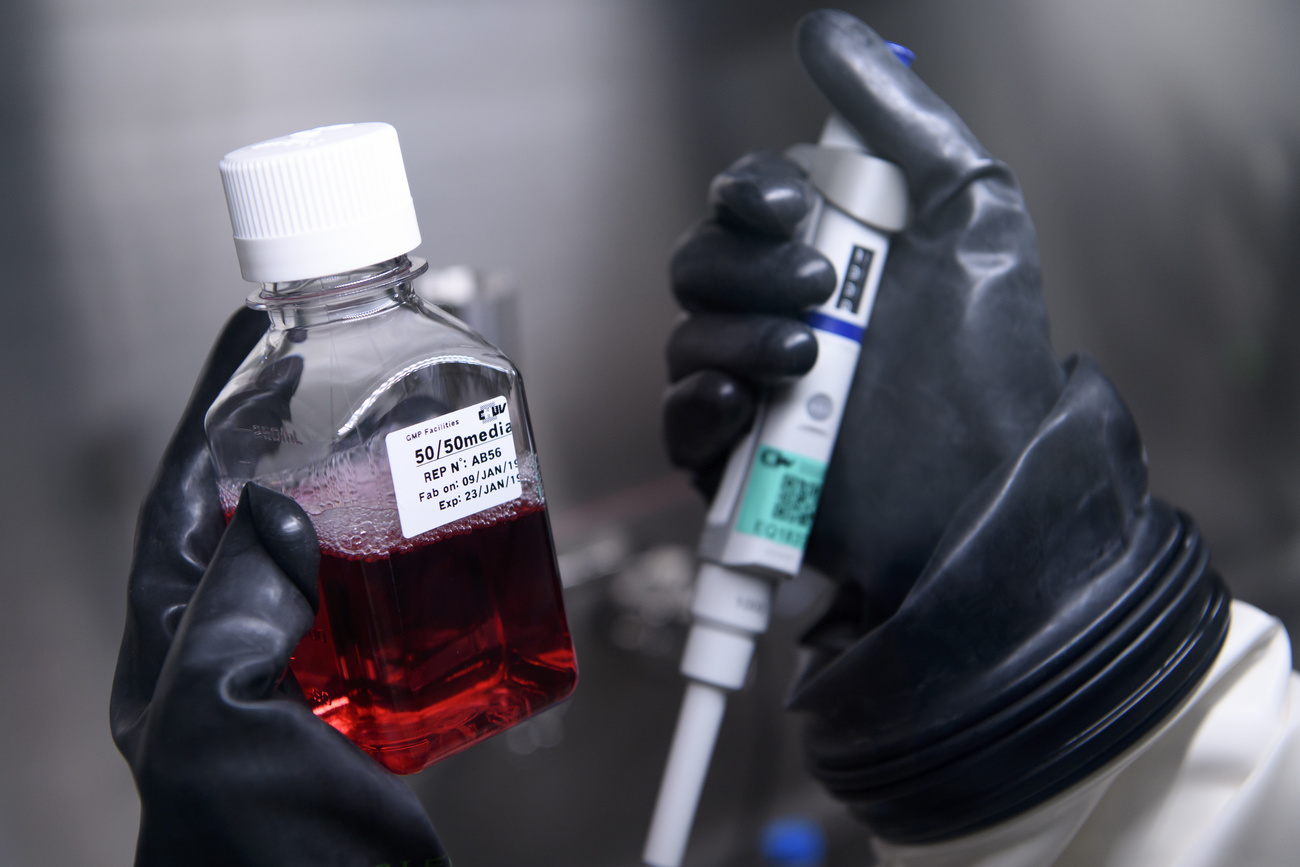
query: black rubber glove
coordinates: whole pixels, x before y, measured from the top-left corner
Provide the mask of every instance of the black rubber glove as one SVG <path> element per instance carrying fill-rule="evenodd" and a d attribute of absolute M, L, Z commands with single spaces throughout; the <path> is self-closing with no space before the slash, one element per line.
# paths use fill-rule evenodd
<path fill-rule="evenodd" d="M 318 543 L 308 517 L 290 498 L 249 484 L 226 527 L 203 431 L 204 412 L 266 327 L 266 315 L 245 309 L 233 317 L 218 340 L 142 509 L 130 582 L 127 623 L 112 692 L 111 719 L 114 740 L 131 767 L 143 803 L 136 864 L 145 867 L 185 865 L 312 865 L 440 867 L 449 863 L 421 804 L 407 787 L 312 713 L 285 672 L 293 648 L 311 625 L 317 600 Z"/>
<path fill-rule="evenodd" d="M 809 713 L 806 741 L 811 770 L 885 839 L 930 842 L 968 833 L 1029 809 L 1100 767 L 1165 717 L 1205 673 L 1227 630 L 1228 599 L 1191 521 L 1147 494 L 1145 457 L 1131 416 L 1095 364 L 1085 359 L 1058 364 L 1050 347 L 1035 235 L 1019 188 L 1009 169 L 989 155 L 950 109 L 896 58 L 875 32 L 845 13 L 822 11 L 800 22 L 799 55 L 815 83 L 879 156 L 903 167 L 912 197 L 913 220 L 892 244 L 808 547 L 807 561 L 841 582 L 833 607 L 806 637 L 815 658 L 793 691 L 791 707 Z M 834 290 L 833 268 L 818 252 L 791 238 L 813 195 L 796 166 L 774 154 L 745 158 L 714 180 L 710 197 L 714 215 L 679 246 L 672 264 L 673 291 L 690 314 L 670 338 L 665 428 L 670 454 L 710 495 L 728 450 L 747 428 L 764 382 L 811 367 L 810 329 L 789 317 Z"/>
<path fill-rule="evenodd" d="M 291 421 L 290 404 L 301 380 L 303 361 L 300 356 L 291 355 L 280 359 L 261 371 L 254 382 L 208 421 L 208 427 L 217 433 L 212 439 L 230 453 L 216 455 L 221 466 L 233 468 L 244 467 L 251 473 L 260 459 L 277 451 L 282 444 L 273 437 L 232 436 L 231 431 L 255 429 L 259 425 L 269 431 L 280 431 L 284 423 Z"/>

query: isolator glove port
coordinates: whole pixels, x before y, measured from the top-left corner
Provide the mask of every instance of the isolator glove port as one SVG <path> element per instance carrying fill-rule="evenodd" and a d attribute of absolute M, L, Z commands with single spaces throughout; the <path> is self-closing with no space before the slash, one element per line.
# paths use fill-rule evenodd
<path fill-rule="evenodd" d="M 822 93 L 880 157 L 904 169 L 913 203 L 911 223 L 894 237 L 805 558 L 840 583 L 835 601 L 805 638 L 815 658 L 792 692 L 791 707 L 807 713 L 806 746 L 811 771 L 884 839 L 907 843 L 945 840 L 1000 822 L 1040 803 L 1106 764 L 1167 716 L 1209 668 L 1228 628 L 1229 599 L 1191 519 L 1148 495 L 1145 456 L 1132 417 L 1095 363 L 1085 358 L 1058 363 L 1050 347 L 1034 230 L 1013 173 L 988 154 L 957 116 L 863 24 L 845 13 L 822 11 L 803 19 L 797 37 L 801 60 Z M 796 165 L 775 154 L 746 157 L 718 176 L 709 191 L 713 217 L 685 238 L 671 262 L 672 290 L 689 315 L 670 337 L 664 423 L 670 457 L 711 495 L 730 448 L 749 426 L 764 384 L 811 368 L 815 337 L 796 315 L 835 290 L 832 265 L 795 236 L 814 195 Z"/>
<path fill-rule="evenodd" d="M 291 499 L 264 488 L 248 485 L 226 527 L 203 429 L 204 412 L 266 327 L 266 314 L 243 309 L 231 319 L 214 348 L 142 509 L 130 582 L 127 623 L 112 691 L 111 716 L 113 739 L 129 763 L 141 797 L 142 810 L 136 864 L 145 867 L 184 865 L 340 865 L 368 867 L 386 863 L 441 867 L 449 862 L 419 801 L 405 785 L 311 713 L 286 668 L 292 651 L 311 625 L 317 600 L 318 543 L 308 517 Z M 292 392 L 293 371 L 286 371 L 282 384 Z"/>

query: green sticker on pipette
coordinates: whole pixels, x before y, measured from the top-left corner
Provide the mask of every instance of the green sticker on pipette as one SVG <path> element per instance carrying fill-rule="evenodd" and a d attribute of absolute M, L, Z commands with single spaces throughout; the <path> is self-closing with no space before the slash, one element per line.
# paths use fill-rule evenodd
<path fill-rule="evenodd" d="M 826 472 L 826 464 L 769 445 L 761 445 L 753 464 L 736 529 L 741 532 L 801 550 L 805 548 L 820 496 Z"/>

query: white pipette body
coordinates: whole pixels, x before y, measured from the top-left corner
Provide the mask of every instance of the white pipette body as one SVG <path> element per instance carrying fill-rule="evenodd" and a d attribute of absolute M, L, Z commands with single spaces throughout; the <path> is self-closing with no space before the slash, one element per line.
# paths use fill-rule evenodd
<path fill-rule="evenodd" d="M 680 668 L 689 681 L 643 856 L 650 867 L 680 867 L 725 707 L 726 693 L 745 684 L 757 635 L 767 630 L 775 579 L 794 576 L 799 570 L 888 251 L 889 234 L 906 226 L 909 202 L 904 174 L 897 166 L 871 156 L 855 132 L 839 116 L 831 116 L 817 145 L 796 145 L 786 153 L 806 170 L 821 199 L 806 221 L 804 239 L 826 255 L 836 269 L 837 288 L 828 301 L 806 313 L 804 319 L 816 332 L 819 352 L 815 365 L 805 376 L 774 388 L 760 410 L 750 433 L 734 449 L 706 519 L 699 547 L 700 566 L 692 606 L 693 621 Z"/>

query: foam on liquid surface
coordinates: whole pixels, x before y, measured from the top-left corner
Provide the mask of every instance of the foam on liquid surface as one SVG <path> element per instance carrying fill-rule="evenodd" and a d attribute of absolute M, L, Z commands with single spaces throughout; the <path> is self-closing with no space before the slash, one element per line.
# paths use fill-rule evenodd
<path fill-rule="evenodd" d="M 385 455 L 375 455 L 365 446 L 334 454 L 327 462 L 309 468 L 250 479 L 220 479 L 218 485 L 223 508 L 229 514 L 235 509 L 244 484 L 250 481 L 292 497 L 307 512 L 313 523 L 322 551 L 338 557 L 368 560 L 430 544 L 446 537 L 467 533 L 541 508 L 544 503 L 535 454 L 520 453 L 517 467 L 523 494 L 517 499 L 474 514 L 408 539 L 402 537 L 395 493 Z"/>

